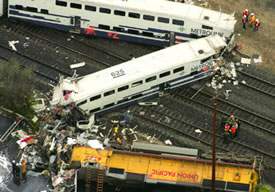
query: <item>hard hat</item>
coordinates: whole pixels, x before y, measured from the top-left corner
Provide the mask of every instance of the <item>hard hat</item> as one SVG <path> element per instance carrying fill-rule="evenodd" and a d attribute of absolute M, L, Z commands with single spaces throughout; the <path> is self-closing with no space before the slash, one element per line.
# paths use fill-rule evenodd
<path fill-rule="evenodd" d="M 15 163 L 15 160 L 12 160 L 12 163 Z"/>
<path fill-rule="evenodd" d="M 254 13 L 251 13 L 251 15 L 254 15 Z"/>
<path fill-rule="evenodd" d="M 248 11 L 248 9 L 245 9 L 245 11 Z"/>
<path fill-rule="evenodd" d="M 246 15 L 243 16 L 246 17 Z"/>
<path fill-rule="evenodd" d="M 258 19 L 255 20 L 258 21 Z"/>

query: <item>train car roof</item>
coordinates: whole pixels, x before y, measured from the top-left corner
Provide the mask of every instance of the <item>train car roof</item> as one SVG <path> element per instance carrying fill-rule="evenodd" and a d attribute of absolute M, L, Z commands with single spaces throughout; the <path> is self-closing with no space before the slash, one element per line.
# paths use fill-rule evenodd
<path fill-rule="evenodd" d="M 219 26 L 230 29 L 233 29 L 236 21 L 233 15 L 197 6 L 189 4 L 183 3 L 179 3 L 166 0 L 80 0 L 80 2 L 88 2 L 105 5 L 109 5 L 111 9 L 112 6 L 121 7 L 122 10 L 127 7 L 127 9 L 140 10 L 143 12 L 153 13 L 163 15 L 167 15 L 171 16 L 175 18 L 187 18 L 195 20 L 200 20 L 203 24 L 208 25 L 215 26 Z M 76 1 L 71 0 L 72 2 Z"/>
<path fill-rule="evenodd" d="M 153 74 L 157 74 L 161 72 L 165 72 L 169 69 L 183 65 L 187 66 L 192 62 L 200 60 L 213 55 L 217 52 L 215 49 L 219 49 L 226 46 L 226 44 L 223 38 L 217 35 L 215 36 L 211 36 L 176 45 L 158 51 L 123 63 L 85 76 L 81 79 L 75 84 L 75 88 L 69 88 L 81 94 L 82 95 L 77 96 L 78 94 L 75 95 L 75 99 L 81 99 L 87 97 L 87 95 L 92 96 L 91 93 L 101 93 L 114 88 L 129 84 L 138 80 L 142 80 L 149 77 Z M 125 75 L 115 78 L 110 74 L 119 71 L 124 70 Z"/>
<path fill-rule="evenodd" d="M 149 151 L 153 153 L 159 153 L 174 154 L 188 156 L 193 156 L 197 157 L 198 155 L 198 149 L 185 148 L 181 147 L 169 146 L 153 144 L 144 143 L 140 143 L 134 142 L 131 147 L 133 149 L 131 150 L 142 151 L 148 152 Z"/>

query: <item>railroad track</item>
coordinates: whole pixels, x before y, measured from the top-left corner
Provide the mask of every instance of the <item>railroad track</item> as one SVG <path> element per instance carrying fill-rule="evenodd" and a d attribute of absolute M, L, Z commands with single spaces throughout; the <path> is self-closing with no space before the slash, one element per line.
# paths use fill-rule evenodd
<path fill-rule="evenodd" d="M 245 123 L 255 128 L 265 132 L 272 135 L 273 136 L 275 136 L 275 120 L 250 110 L 246 109 L 246 108 L 239 105 L 233 103 L 227 100 L 217 97 L 217 101 L 218 103 L 217 107 L 217 111 L 225 116 L 229 116 L 232 114 L 234 115 L 241 120 L 242 123 Z M 209 101 L 213 98 L 213 94 L 210 94 L 202 90 L 198 92 L 199 91 L 193 88 L 187 88 L 183 90 L 178 90 L 180 91 L 175 94 L 171 95 L 174 97 L 180 97 L 181 100 L 186 100 L 189 102 L 193 102 L 209 109 L 213 109 L 213 107 L 212 102 L 206 102 L 204 101 Z"/>
<path fill-rule="evenodd" d="M 21 24 L 21 23 L 15 26 L 8 24 L 11 31 L 22 36 L 27 36 L 31 38 L 31 39 L 35 39 L 36 43 L 40 43 L 45 44 L 53 49 L 58 48 L 58 51 L 67 51 L 68 55 L 73 53 L 76 58 L 79 58 L 79 55 L 87 63 L 91 63 L 91 65 L 102 65 L 94 71 L 104 68 L 106 68 L 125 61 L 129 59 L 123 57 L 106 50 L 93 46 L 85 42 L 85 40 L 81 41 L 78 35 L 73 35 L 68 33 L 36 26 L 27 24 Z"/>
<path fill-rule="evenodd" d="M 68 76 L 70 75 L 71 77 L 71 74 L 67 73 L 56 68 L 35 58 L 33 58 L 20 52 L 21 51 L 14 51 L 11 49 L 2 45 L 0 45 L 1 58 L 4 60 L 9 61 L 13 58 L 17 60 L 20 64 L 22 67 L 31 68 L 32 68 L 33 72 L 36 74 L 43 80 L 50 83 L 54 83 L 58 82 L 60 74 Z M 39 66 L 39 68 L 34 68 L 34 66 Z"/>
<path fill-rule="evenodd" d="M 266 80 L 260 78 L 255 76 L 254 74 L 250 74 L 249 72 L 241 71 L 242 70 L 237 70 L 238 74 L 238 78 L 239 84 L 240 84 L 247 87 L 257 91 L 268 96 L 269 96 L 274 99 L 275 95 L 275 84 Z"/>

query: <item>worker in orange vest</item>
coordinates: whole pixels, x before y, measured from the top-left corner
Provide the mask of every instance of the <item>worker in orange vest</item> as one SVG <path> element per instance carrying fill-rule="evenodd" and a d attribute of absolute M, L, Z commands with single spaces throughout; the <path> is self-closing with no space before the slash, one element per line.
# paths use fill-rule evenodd
<path fill-rule="evenodd" d="M 249 13 L 248 9 L 245 9 L 244 13 L 243 11 L 243 16 L 246 16 L 246 22 L 248 22 L 248 19 Z"/>
<path fill-rule="evenodd" d="M 24 182 L 25 183 L 27 179 L 26 176 L 26 163 L 27 163 L 25 159 L 22 159 L 21 169 L 22 175 L 22 182 Z"/>
<path fill-rule="evenodd" d="M 255 13 L 251 13 L 250 18 L 250 27 L 252 27 L 254 25 L 256 18 L 254 14 Z"/>
<path fill-rule="evenodd" d="M 245 14 L 242 19 L 243 27 L 245 30 L 246 28 L 246 18 L 247 18 Z"/>
<path fill-rule="evenodd" d="M 236 127 L 234 126 L 232 126 L 230 130 L 231 134 L 231 135 L 232 140 L 235 136 L 236 138 Z"/>
<path fill-rule="evenodd" d="M 260 25 L 260 21 L 257 19 L 256 18 L 255 23 L 254 31 L 258 31 L 258 29 Z"/>
<path fill-rule="evenodd" d="M 229 131 L 230 127 L 226 122 L 224 129 L 223 142 L 224 144 L 228 144 L 228 140 L 230 136 L 230 135 Z"/>

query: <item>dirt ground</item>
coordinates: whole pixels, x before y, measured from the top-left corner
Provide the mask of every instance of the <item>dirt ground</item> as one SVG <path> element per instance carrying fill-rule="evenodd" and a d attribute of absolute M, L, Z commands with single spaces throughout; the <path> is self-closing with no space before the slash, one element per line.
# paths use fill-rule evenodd
<path fill-rule="evenodd" d="M 203 0 L 208 2 L 211 9 L 217 10 L 221 10 L 223 12 L 231 14 L 231 13 L 235 12 L 235 17 L 237 21 L 235 29 L 236 37 L 236 44 L 244 46 L 240 51 L 241 52 L 249 56 L 251 56 L 256 53 L 262 57 L 263 61 L 264 62 L 255 64 L 256 65 L 266 70 L 271 70 L 274 74 L 275 72 L 275 24 L 273 21 L 275 16 L 275 0 Z M 251 14 L 252 11 L 261 23 L 258 32 L 254 32 L 253 28 L 247 27 L 247 29 L 242 29 L 242 12 L 247 8 Z"/>

